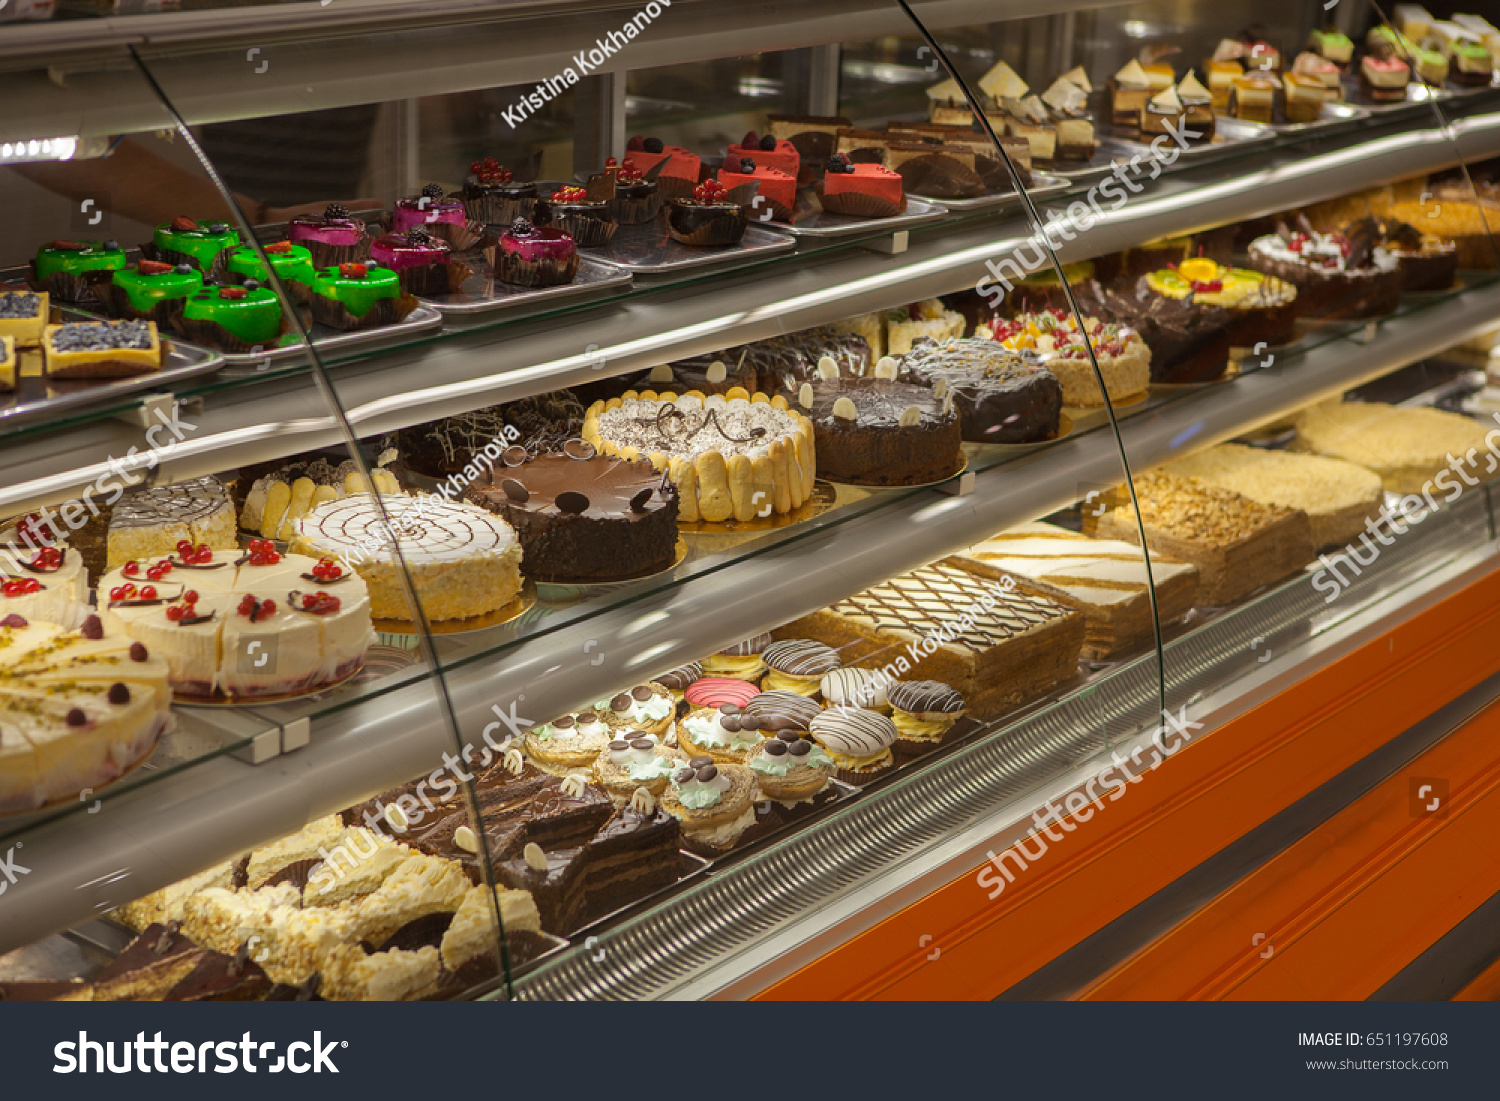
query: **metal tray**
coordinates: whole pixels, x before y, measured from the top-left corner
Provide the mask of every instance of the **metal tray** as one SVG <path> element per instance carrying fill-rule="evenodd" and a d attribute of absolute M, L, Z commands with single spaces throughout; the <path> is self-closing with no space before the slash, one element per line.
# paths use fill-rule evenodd
<path fill-rule="evenodd" d="M 704 248 L 684 245 L 670 239 L 664 220 L 659 217 L 651 222 L 635 225 L 621 225 L 609 244 L 588 251 L 586 255 L 611 267 L 628 270 L 636 277 L 664 276 L 699 268 L 731 268 L 755 262 L 765 257 L 791 251 L 797 246 L 792 236 L 755 225 L 749 227 L 737 245 Z"/>
<path fill-rule="evenodd" d="M 175 382 L 220 370 L 226 363 L 225 355 L 160 334 L 165 353 L 162 368 L 150 374 L 131 378 L 107 379 L 49 380 L 44 376 L 41 349 L 19 349 L 15 390 L 0 393 L 0 433 L 20 425 L 57 417 L 84 407 L 117 401 L 137 392 L 168 387 Z M 94 315 L 67 305 L 52 307 L 52 318 L 63 321 L 83 321 L 98 320 Z M 5 282 L 5 273 L 0 273 L 0 282 Z"/>
<path fill-rule="evenodd" d="M 1012 191 L 969 198 L 932 199 L 920 196 L 924 201 L 941 203 L 951 213 L 966 213 L 983 210 L 1003 211 L 1020 208 L 1022 204 L 1019 193 Z M 1027 194 L 1035 200 L 1056 195 L 1074 186 L 1077 181 L 1060 174 L 1032 172 L 1033 187 L 1027 189 Z"/>
<path fill-rule="evenodd" d="M 1325 132 L 1339 129 L 1370 117 L 1370 109 L 1363 106 L 1345 103 L 1329 103 L 1325 102 L 1322 106 L 1319 119 L 1310 122 L 1300 123 L 1281 122 L 1270 124 L 1272 129 L 1281 134 L 1305 134 L 1311 132 Z"/>
<path fill-rule="evenodd" d="M 544 287 L 521 287 L 499 282 L 480 252 L 461 253 L 457 258 L 473 267 L 474 273 L 463 285 L 459 293 L 418 298 L 424 305 L 435 308 L 451 322 L 461 323 L 499 311 L 520 314 L 536 313 L 566 302 L 606 297 L 614 293 L 623 293 L 632 281 L 631 273 L 601 263 L 591 256 L 580 254 L 580 265 L 573 281 L 564 285 Z"/>
<path fill-rule="evenodd" d="M 416 333 L 439 327 L 444 316 L 430 305 L 419 305 L 405 319 L 393 325 L 356 332 L 344 332 L 316 323 L 311 328 L 310 335 L 320 354 L 341 354 L 353 349 L 376 350 L 400 343 Z M 224 364 L 234 375 L 260 371 L 306 354 L 301 339 L 293 343 L 277 346 L 259 352 L 243 353 L 227 353 L 223 355 Z"/>
<path fill-rule="evenodd" d="M 1415 80 L 1407 85 L 1405 101 L 1390 103 L 1374 103 L 1363 100 L 1358 78 L 1346 74 L 1342 80 L 1345 103 L 1363 108 L 1373 114 L 1383 115 L 1423 108 L 1433 102 L 1453 98 L 1453 93 L 1442 89 L 1434 89 Z"/>
<path fill-rule="evenodd" d="M 1180 149 L 1179 160 L 1200 163 L 1237 155 L 1245 146 L 1274 140 L 1277 132 L 1269 126 L 1231 118 L 1217 117 L 1215 127 L 1215 136 L 1207 142 Z M 1129 136 L 1115 130 L 1107 140 L 1107 144 L 1126 153 L 1126 158 L 1150 150 L 1150 142 L 1141 142 L 1137 136 Z"/>
<path fill-rule="evenodd" d="M 874 231 L 898 230 L 938 220 L 947 214 L 948 203 L 909 195 L 905 213 L 886 218 L 857 217 L 821 211 L 809 214 L 801 222 L 766 224 L 766 228 L 773 228 L 797 237 L 828 239 L 867 233 Z"/>

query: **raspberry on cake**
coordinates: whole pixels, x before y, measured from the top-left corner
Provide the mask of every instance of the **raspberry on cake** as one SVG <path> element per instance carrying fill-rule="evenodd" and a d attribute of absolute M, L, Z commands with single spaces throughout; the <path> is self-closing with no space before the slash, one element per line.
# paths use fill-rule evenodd
<path fill-rule="evenodd" d="M 794 510 L 812 494 L 816 463 L 812 423 L 788 407 L 784 398 L 731 390 L 726 397 L 631 391 L 617 398 L 595 403 L 587 413 L 582 436 L 602 454 L 629 459 L 647 457 L 657 471 L 666 472 L 678 488 L 681 519 L 691 521 L 745 520 Z"/>
<path fill-rule="evenodd" d="M 768 206 L 775 221 L 790 221 L 796 205 L 797 176 L 767 166 L 749 157 L 739 158 L 727 158 L 715 179 L 729 192 L 745 184 L 753 182 L 758 185 L 757 195 L 764 198 L 765 204 L 757 200 L 753 207 L 758 211 Z"/>

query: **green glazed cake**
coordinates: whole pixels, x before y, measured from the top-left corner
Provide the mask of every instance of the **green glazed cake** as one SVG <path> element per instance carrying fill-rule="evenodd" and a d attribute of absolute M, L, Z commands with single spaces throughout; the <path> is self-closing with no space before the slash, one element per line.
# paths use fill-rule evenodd
<path fill-rule="evenodd" d="M 93 297 L 91 288 L 96 283 L 108 280 L 110 272 L 125 267 L 126 254 L 116 241 L 89 241 L 55 240 L 39 248 L 32 263 L 32 281 L 36 289 L 49 291 L 55 299 L 72 303 L 85 303 Z"/>
<path fill-rule="evenodd" d="M 315 274 L 309 249 L 283 241 L 264 245 L 263 248 L 277 276 L 285 283 L 296 283 L 311 287 Z M 234 281 L 253 279 L 265 284 L 267 278 L 264 264 L 251 246 L 246 245 L 235 249 L 227 261 L 227 271 Z"/>
<path fill-rule="evenodd" d="M 416 301 L 402 294 L 399 276 L 393 269 L 372 263 L 346 263 L 338 266 L 318 269 L 313 282 L 311 304 L 315 320 L 345 331 L 389 324 L 399 320 L 413 309 Z"/>
<path fill-rule="evenodd" d="M 131 318 L 152 317 L 160 322 L 167 319 L 156 316 L 158 307 L 167 306 L 169 314 L 180 306 L 180 300 L 203 288 L 202 274 L 188 264 L 170 265 L 157 261 L 141 260 L 137 264 L 114 271 L 108 288 L 101 286 L 95 291 L 113 316 Z"/>
<path fill-rule="evenodd" d="M 230 350 L 275 344 L 283 334 L 282 309 L 276 294 L 252 279 L 243 284 L 203 288 L 184 300 L 179 328 L 187 339 Z"/>
<path fill-rule="evenodd" d="M 184 216 L 155 227 L 152 244 L 157 253 L 156 259 L 172 263 L 188 262 L 206 274 L 214 273 L 221 254 L 240 246 L 240 237 L 234 227 L 222 222 L 200 223 Z"/>

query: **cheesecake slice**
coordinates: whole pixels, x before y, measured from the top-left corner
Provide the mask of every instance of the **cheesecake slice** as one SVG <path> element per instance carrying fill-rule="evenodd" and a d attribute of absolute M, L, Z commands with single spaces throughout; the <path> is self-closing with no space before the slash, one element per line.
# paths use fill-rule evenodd
<path fill-rule="evenodd" d="M 1139 125 L 1140 115 L 1149 97 L 1151 85 L 1146 72 L 1136 59 L 1132 59 L 1112 76 L 1109 82 L 1112 104 L 1112 120 L 1114 125 L 1134 129 Z"/>
<path fill-rule="evenodd" d="M 1006 115 L 1006 132 L 1011 136 L 1025 139 L 1030 143 L 1032 162 L 1044 167 L 1049 166 L 1055 157 L 1058 134 L 1045 105 L 1040 97 L 1032 95 L 1020 100 L 1008 98 L 1001 103 Z"/>
<path fill-rule="evenodd" d="M 1284 83 L 1285 89 L 1285 114 L 1290 123 L 1304 123 L 1316 121 L 1320 117 L 1324 100 L 1324 86 L 1314 77 L 1294 72 L 1286 75 Z"/>
<path fill-rule="evenodd" d="M 1054 157 L 1059 160 L 1076 161 L 1087 161 L 1092 158 L 1097 147 L 1093 120 L 1088 110 L 1087 91 L 1065 78 L 1058 78 L 1040 97 L 1048 109 L 1056 132 Z"/>
<path fill-rule="evenodd" d="M 1228 111 L 1234 80 L 1244 74 L 1244 69 L 1238 60 L 1210 60 L 1206 61 L 1204 66 L 1213 108 L 1218 111 Z"/>
<path fill-rule="evenodd" d="M 1198 133 L 1198 141 L 1211 141 L 1215 131 L 1215 113 L 1212 101 L 1212 93 L 1189 71 L 1176 88 L 1177 96 L 1183 106 L 1187 128 Z"/>
<path fill-rule="evenodd" d="M 996 105 L 1000 105 L 1006 99 L 1024 99 L 1030 91 L 1029 87 L 1006 62 L 999 61 L 979 79 L 979 87 Z"/>

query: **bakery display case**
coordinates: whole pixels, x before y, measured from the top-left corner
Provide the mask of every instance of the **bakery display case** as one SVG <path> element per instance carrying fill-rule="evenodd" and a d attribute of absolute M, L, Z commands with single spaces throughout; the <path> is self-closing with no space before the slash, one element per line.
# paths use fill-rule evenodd
<path fill-rule="evenodd" d="M 627 11 L 596 3 L 458 4 L 424 14 L 342 2 L 82 14 L 20 25 L 1 43 L 0 188 L 32 215 L 0 231 L 5 618 L 0 623 L 0 852 L 17 871 L 0 891 L 0 989 L 7 998 L 304 999 L 992 996 L 1015 986 L 1360 752 L 1358 741 L 1290 767 L 1275 794 L 1229 803 L 1196 843 L 1094 881 L 1081 851 L 1058 854 L 1092 902 L 1062 922 L 1046 849 L 1084 824 L 1128 856 L 1129 826 L 1232 747 L 1247 760 L 1281 743 L 1252 715 L 1340 668 L 1372 634 L 1433 622 L 1434 607 L 1494 573 L 1488 400 L 1468 341 L 1494 323 L 1500 260 L 1489 231 L 1500 161 L 1500 93 L 1478 77 L 1496 37 L 1480 20 L 1345 4 L 1326 25 L 1298 6 L 830 0 L 783 8 L 686 0 Z M 1493 671 L 1470 663 L 1441 683 L 1454 696 Z"/>

